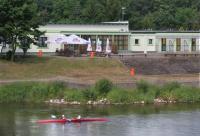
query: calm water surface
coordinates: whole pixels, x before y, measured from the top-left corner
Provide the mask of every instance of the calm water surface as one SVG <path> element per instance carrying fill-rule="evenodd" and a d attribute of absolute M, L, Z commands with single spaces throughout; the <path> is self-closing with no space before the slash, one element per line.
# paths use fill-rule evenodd
<path fill-rule="evenodd" d="M 200 136 L 200 104 L 195 104 L 163 105 L 157 106 L 149 105 L 143 106 L 139 105 L 111 106 L 100 106 L 96 107 L 88 106 L 60 106 L 38 105 L 25 105 L 17 104 L 13 105 L 7 104 L 0 104 L 0 136 Z M 76 116 L 80 114 L 85 117 L 104 117 L 109 118 L 110 122 L 90 122 L 78 124 L 71 123 L 63 124 L 39 124 L 35 123 L 36 120 L 41 119 L 48 119 L 51 114 L 64 114 L 68 117 L 72 117 Z"/>

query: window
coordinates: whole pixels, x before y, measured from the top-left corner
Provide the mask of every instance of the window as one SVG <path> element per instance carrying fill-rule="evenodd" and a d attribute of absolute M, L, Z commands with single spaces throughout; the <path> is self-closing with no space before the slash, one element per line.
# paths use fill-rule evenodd
<path fill-rule="evenodd" d="M 38 42 L 38 46 L 41 47 L 47 47 L 47 42 L 46 44 L 47 38 L 48 37 L 39 37 Z"/>
<path fill-rule="evenodd" d="M 177 38 L 176 41 L 176 51 L 181 51 L 181 38 Z"/>
<path fill-rule="evenodd" d="M 196 39 L 194 38 L 192 38 L 192 45 L 195 46 L 196 46 Z"/>
<path fill-rule="evenodd" d="M 196 51 L 196 39 L 194 38 L 192 38 L 192 51 Z"/>
<path fill-rule="evenodd" d="M 153 39 L 149 39 L 148 42 L 149 45 L 152 45 L 153 43 Z"/>
<path fill-rule="evenodd" d="M 166 51 L 166 38 L 162 38 L 161 41 L 161 51 Z"/>
<path fill-rule="evenodd" d="M 138 45 L 139 43 L 139 39 L 135 39 L 135 45 Z"/>
<path fill-rule="evenodd" d="M 115 35 L 114 38 L 114 45 L 116 45 L 119 51 L 120 50 L 127 50 L 128 46 L 128 36 L 124 35 Z"/>

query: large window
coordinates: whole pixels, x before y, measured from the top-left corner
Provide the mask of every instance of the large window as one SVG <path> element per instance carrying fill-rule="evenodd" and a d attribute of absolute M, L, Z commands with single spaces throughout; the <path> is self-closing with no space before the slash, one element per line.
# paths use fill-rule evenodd
<path fill-rule="evenodd" d="M 38 46 L 41 47 L 47 47 L 47 42 L 46 44 L 47 38 L 48 37 L 39 37 L 38 42 Z"/>
<path fill-rule="evenodd" d="M 118 48 L 118 50 L 127 50 L 128 48 L 128 36 L 124 35 L 117 35 L 115 36 L 114 37 L 114 43 Z"/>

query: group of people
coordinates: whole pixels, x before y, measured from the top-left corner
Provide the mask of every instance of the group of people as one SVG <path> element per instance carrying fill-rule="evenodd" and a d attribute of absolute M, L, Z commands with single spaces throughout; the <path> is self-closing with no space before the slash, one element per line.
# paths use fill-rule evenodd
<path fill-rule="evenodd" d="M 57 119 L 58 118 L 54 115 L 51 115 L 52 120 L 53 119 Z M 62 114 L 61 119 L 67 119 L 64 114 L 63 116 Z M 81 115 L 79 115 L 75 118 L 80 119 L 81 119 Z"/>

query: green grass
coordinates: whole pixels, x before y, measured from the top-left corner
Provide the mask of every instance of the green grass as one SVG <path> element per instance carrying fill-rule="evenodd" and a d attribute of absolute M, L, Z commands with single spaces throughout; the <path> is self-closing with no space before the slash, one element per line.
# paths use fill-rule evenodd
<path fill-rule="evenodd" d="M 75 78 L 82 81 L 90 80 L 94 80 L 95 81 L 102 78 L 107 78 L 111 80 L 118 79 L 130 79 L 129 74 L 123 64 L 118 61 L 119 60 L 108 58 L 110 59 L 104 58 L 96 58 L 92 59 L 88 58 L 76 58 L 54 57 L 44 57 L 40 58 L 36 57 L 28 57 L 26 58 L 22 59 L 17 59 L 16 62 L 12 62 L 0 59 L 0 80 L 4 80 L 13 79 L 11 80 L 24 79 L 50 78 L 61 77 L 65 77 L 63 78 L 70 77 Z"/>
<path fill-rule="evenodd" d="M 200 89 L 192 87 L 187 86 L 183 86 L 178 83 L 174 82 L 166 84 L 162 86 L 156 86 L 143 81 L 138 82 L 136 88 L 128 90 L 113 86 L 110 86 L 111 82 L 104 79 L 97 82 L 98 88 L 97 86 L 93 86 L 89 88 L 84 90 L 76 89 L 71 89 L 67 87 L 61 82 L 42 83 L 32 82 L 26 82 L 14 83 L 0 86 L 0 103 L 9 102 L 41 102 L 52 99 L 64 99 L 69 102 L 76 101 L 83 103 L 83 104 L 90 100 L 95 101 L 103 98 L 107 98 L 111 103 L 116 103 L 129 104 L 144 101 L 144 103 L 153 103 L 155 99 L 159 98 L 168 102 L 170 101 L 183 102 L 200 102 Z M 103 94 L 99 93 L 99 89 L 107 89 L 106 94 L 103 90 Z M 105 80 L 107 82 L 101 82 Z M 104 84 L 108 82 L 110 84 Z"/>
<path fill-rule="evenodd" d="M 45 83 L 27 82 L 22 82 L 20 83 L 14 83 L 7 85 L 0 86 L 0 100 L 1 104 L 3 102 L 41 102 L 48 99 L 57 98 L 63 98 L 64 96 L 64 90 L 65 88 L 63 84 L 58 82 L 50 83 Z"/>

